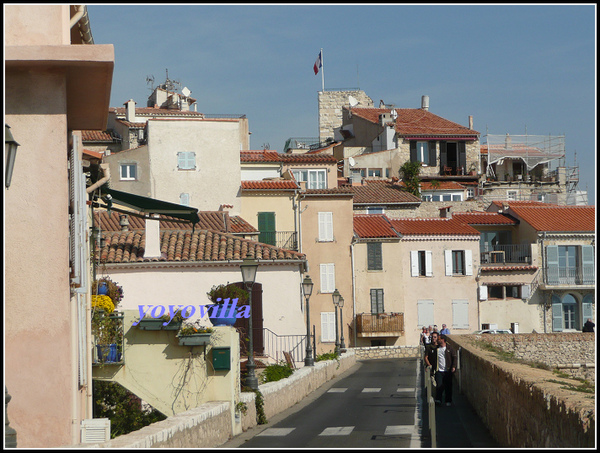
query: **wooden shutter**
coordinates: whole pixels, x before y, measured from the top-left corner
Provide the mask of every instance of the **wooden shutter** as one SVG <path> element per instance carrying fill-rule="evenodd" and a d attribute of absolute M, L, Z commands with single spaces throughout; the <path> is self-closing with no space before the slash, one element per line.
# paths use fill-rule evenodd
<path fill-rule="evenodd" d="M 590 245 L 585 245 L 581 247 L 582 265 L 582 269 L 583 285 L 594 285 L 595 283 L 594 251 L 594 247 Z"/>
<path fill-rule="evenodd" d="M 333 241 L 333 219 L 332 212 L 318 212 L 318 229 L 319 241 Z"/>
<path fill-rule="evenodd" d="M 374 314 L 380 313 L 384 313 L 384 296 L 383 289 L 371 289 L 370 291 L 371 309 L 371 313 Z"/>
<path fill-rule="evenodd" d="M 419 276 L 418 255 L 418 251 L 412 251 L 410 252 L 411 262 L 411 276 L 415 277 Z"/>
<path fill-rule="evenodd" d="M 373 243 L 367 243 L 368 265 L 368 270 L 382 270 L 382 243 L 378 242 Z"/>
<path fill-rule="evenodd" d="M 458 329 L 469 329 L 468 314 L 468 300 L 452 300 L 453 326 L 453 328 Z"/>
<path fill-rule="evenodd" d="M 426 260 L 425 264 L 426 272 L 426 276 L 429 277 L 433 276 L 432 263 L 432 251 L 425 251 L 425 260 Z"/>
<path fill-rule="evenodd" d="M 410 146 L 410 160 L 411 162 L 415 162 L 418 160 L 417 157 L 417 142 L 413 140 L 412 140 L 409 142 Z"/>
<path fill-rule="evenodd" d="M 434 325 L 434 300 L 417 300 L 418 322 L 419 327 L 425 326 Z"/>
<path fill-rule="evenodd" d="M 467 171 L 466 170 L 465 165 L 466 167 L 466 147 L 465 142 L 461 141 L 460 141 L 457 146 L 458 150 L 457 155 L 457 166 L 458 168 L 463 167 L 463 170 Z"/>
<path fill-rule="evenodd" d="M 465 275 L 473 275 L 472 255 L 472 251 L 470 250 L 465 250 L 464 252 L 465 264 L 464 262 L 465 270 Z"/>
<path fill-rule="evenodd" d="M 429 166 L 436 166 L 437 162 L 436 155 L 436 142 L 434 141 L 430 141 L 428 145 L 429 150 L 428 163 Z"/>
<path fill-rule="evenodd" d="M 447 143 L 444 141 L 440 141 L 440 174 L 443 174 L 444 168 L 447 164 Z"/>
<path fill-rule="evenodd" d="M 321 342 L 328 342 L 335 341 L 335 312 L 321 312 Z"/>
<path fill-rule="evenodd" d="M 555 332 L 561 332 L 563 329 L 563 311 L 561 299 L 556 296 L 552 296 L 552 330 Z"/>
<path fill-rule="evenodd" d="M 546 276 L 548 284 L 553 285 L 559 285 L 559 263 L 558 246 L 554 245 L 546 246 Z M 561 316 L 562 319 L 562 313 Z"/>
<path fill-rule="evenodd" d="M 587 319 L 593 319 L 593 297 L 590 293 L 583 298 L 582 305 L 582 313 L 583 323 L 585 323 Z"/>
<path fill-rule="evenodd" d="M 526 285 L 522 285 L 521 290 L 521 298 L 525 300 L 531 297 L 531 285 L 527 284 Z"/>
<path fill-rule="evenodd" d="M 479 299 L 480 301 L 484 301 L 488 299 L 488 289 L 486 285 L 483 285 L 479 287 Z"/>
<path fill-rule="evenodd" d="M 448 276 L 452 276 L 453 274 L 452 250 L 446 250 L 444 251 L 445 261 L 445 275 Z"/>
<path fill-rule="evenodd" d="M 258 212 L 257 214 L 258 220 L 259 242 L 265 243 L 271 245 L 276 245 L 275 212 Z"/>
<path fill-rule="evenodd" d="M 320 267 L 321 289 L 321 293 L 332 293 L 335 289 L 335 267 L 334 263 L 328 263 L 326 264 L 321 264 Z"/>

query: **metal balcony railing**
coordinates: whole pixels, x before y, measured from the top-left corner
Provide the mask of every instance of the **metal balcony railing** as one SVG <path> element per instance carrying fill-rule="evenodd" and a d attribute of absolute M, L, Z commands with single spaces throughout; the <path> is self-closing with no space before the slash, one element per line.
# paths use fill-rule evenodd
<path fill-rule="evenodd" d="M 278 362 L 285 359 L 283 352 L 289 352 L 295 362 L 303 362 L 305 358 L 306 342 L 306 335 L 279 335 L 267 328 L 263 328 L 264 353 Z"/>
<path fill-rule="evenodd" d="M 358 313 L 356 317 L 357 332 L 358 336 L 400 336 L 404 334 L 404 317 L 403 313 L 381 313 L 377 314 L 367 313 Z"/>
<path fill-rule="evenodd" d="M 267 244 L 286 249 L 296 251 L 298 251 L 297 233 L 292 231 L 293 232 L 283 231 L 279 231 L 277 232 L 260 232 L 258 241 Z"/>
<path fill-rule="evenodd" d="M 531 246 L 528 244 L 511 244 L 501 245 L 498 244 L 494 245 L 488 246 L 489 250 L 480 253 L 480 261 L 482 264 L 495 263 L 514 263 L 531 264 L 532 260 L 531 251 Z"/>
<path fill-rule="evenodd" d="M 544 283 L 549 286 L 566 286 L 589 285 L 595 285 L 595 265 L 586 265 L 573 268 L 549 267 L 544 267 Z"/>

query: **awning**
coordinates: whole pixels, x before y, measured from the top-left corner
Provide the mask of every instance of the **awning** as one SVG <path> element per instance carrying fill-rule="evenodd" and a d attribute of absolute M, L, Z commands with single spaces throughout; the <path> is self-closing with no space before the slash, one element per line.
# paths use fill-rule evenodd
<path fill-rule="evenodd" d="M 199 222 L 198 209 L 187 206 L 172 203 L 132 194 L 112 189 L 104 189 L 103 192 L 111 196 L 113 202 L 126 206 L 144 213 L 153 214 L 162 214 L 189 221 L 193 224 Z"/>
<path fill-rule="evenodd" d="M 477 140 L 477 136 L 446 136 L 432 135 L 430 136 L 424 135 L 422 136 L 404 136 L 403 139 L 411 141 L 428 141 L 432 140 L 437 141 L 473 141 Z"/>

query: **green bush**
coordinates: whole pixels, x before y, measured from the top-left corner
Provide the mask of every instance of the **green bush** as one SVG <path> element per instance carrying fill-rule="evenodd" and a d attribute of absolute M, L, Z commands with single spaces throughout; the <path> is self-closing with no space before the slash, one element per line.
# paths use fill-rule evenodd
<path fill-rule="evenodd" d="M 339 362 L 339 355 L 334 352 L 327 352 L 329 353 L 324 353 L 317 356 L 315 360 L 316 362 L 328 360 L 338 360 Z"/>
<path fill-rule="evenodd" d="M 263 372 L 260 377 L 262 383 L 273 382 L 289 377 L 293 373 L 293 369 L 286 363 L 282 361 L 278 364 L 268 365 Z"/>

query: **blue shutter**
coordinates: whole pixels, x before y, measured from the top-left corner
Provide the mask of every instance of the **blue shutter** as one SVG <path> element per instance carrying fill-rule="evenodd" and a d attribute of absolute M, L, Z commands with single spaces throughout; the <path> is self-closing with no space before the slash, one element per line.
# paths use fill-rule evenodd
<path fill-rule="evenodd" d="M 593 319 L 593 295 L 589 294 L 583 298 L 582 305 L 582 313 L 583 323 L 585 323 L 587 319 Z"/>
<path fill-rule="evenodd" d="M 582 257 L 582 267 L 583 285 L 595 285 L 595 278 L 594 255 L 594 247 L 590 245 L 585 245 L 581 247 Z"/>
<path fill-rule="evenodd" d="M 546 277 L 548 285 L 559 285 L 559 262 L 558 245 L 546 246 Z"/>
<path fill-rule="evenodd" d="M 555 332 L 561 332 L 563 329 L 563 314 L 562 303 L 560 299 L 556 296 L 552 296 L 552 330 Z"/>

